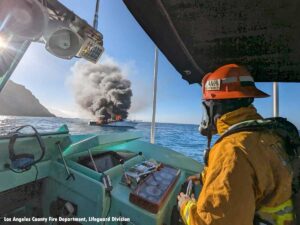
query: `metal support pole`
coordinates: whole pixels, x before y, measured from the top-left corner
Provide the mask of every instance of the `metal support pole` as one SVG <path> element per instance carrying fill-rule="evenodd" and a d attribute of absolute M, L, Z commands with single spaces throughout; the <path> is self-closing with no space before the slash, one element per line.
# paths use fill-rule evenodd
<path fill-rule="evenodd" d="M 279 87 L 277 82 L 273 82 L 273 117 L 278 117 L 279 115 Z"/>
<path fill-rule="evenodd" d="M 154 68 L 154 72 L 153 89 L 153 108 L 152 117 L 151 130 L 150 143 L 154 144 L 155 142 L 155 124 L 156 108 L 156 104 L 157 86 L 157 81 L 158 63 L 158 49 L 159 48 L 155 47 Z"/>
<path fill-rule="evenodd" d="M 8 50 L 8 55 L 3 54 L 0 50 L 0 55 L 4 60 L 1 61 L 0 70 L 0 93 L 10 78 L 12 74 L 16 68 L 18 64 L 27 50 L 31 42 L 29 41 L 24 41 L 18 42 L 14 41 L 13 47 L 17 49 L 17 51 L 13 50 Z"/>

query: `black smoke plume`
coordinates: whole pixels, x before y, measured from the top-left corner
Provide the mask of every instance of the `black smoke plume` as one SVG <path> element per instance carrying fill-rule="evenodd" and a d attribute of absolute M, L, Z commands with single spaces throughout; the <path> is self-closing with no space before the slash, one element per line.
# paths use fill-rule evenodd
<path fill-rule="evenodd" d="M 131 105 L 132 90 L 131 89 L 131 82 L 123 77 L 121 69 L 117 66 L 109 63 L 103 64 L 97 64 L 78 62 L 73 68 L 73 73 L 72 84 L 76 101 L 80 106 L 82 108 L 89 112 L 96 117 L 105 116 L 106 119 L 112 118 L 116 115 L 120 115 L 123 119 L 127 118 L 129 109 Z"/>

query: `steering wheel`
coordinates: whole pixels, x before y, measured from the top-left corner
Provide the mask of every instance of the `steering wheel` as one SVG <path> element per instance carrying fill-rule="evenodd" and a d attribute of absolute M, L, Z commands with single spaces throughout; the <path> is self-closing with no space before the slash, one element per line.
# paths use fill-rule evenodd
<path fill-rule="evenodd" d="M 45 154 L 46 148 L 45 144 L 38 131 L 33 126 L 29 125 L 19 126 L 14 132 L 10 133 L 10 138 L 8 146 L 9 153 L 9 157 L 12 163 L 11 165 L 12 169 L 16 169 L 24 171 L 28 170 L 32 166 L 41 161 L 43 158 Z M 34 132 L 34 137 L 36 137 L 40 147 L 41 153 L 40 157 L 36 160 L 34 160 L 34 155 L 32 154 L 25 153 L 19 154 L 15 154 L 14 148 L 17 138 L 26 136 L 23 134 L 21 135 L 19 131 L 27 127 L 31 127 Z"/>

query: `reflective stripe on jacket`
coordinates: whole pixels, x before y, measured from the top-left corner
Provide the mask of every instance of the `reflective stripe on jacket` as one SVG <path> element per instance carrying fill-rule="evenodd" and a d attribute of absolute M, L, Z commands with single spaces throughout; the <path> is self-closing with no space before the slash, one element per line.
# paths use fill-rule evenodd
<path fill-rule="evenodd" d="M 277 206 L 273 207 L 261 207 L 257 212 L 260 218 L 264 219 L 264 220 L 269 222 L 270 224 L 279 225 L 287 225 L 292 224 L 294 215 L 293 214 L 293 204 L 291 198 L 283 203 Z"/>
<path fill-rule="evenodd" d="M 190 201 L 185 203 L 180 212 L 184 222 L 189 225 L 253 225 L 254 214 L 259 210 L 262 217 L 270 213 L 275 225 L 287 225 L 291 224 L 291 213 L 289 210 L 285 211 L 272 211 L 272 209 L 276 209 L 287 202 L 291 203 L 289 200 L 292 194 L 291 187 L 292 177 L 291 170 L 287 162 L 281 138 L 270 133 L 264 132 L 257 132 L 243 131 L 226 137 L 213 146 L 209 154 L 208 165 L 203 176 L 203 186 L 197 202 Z M 246 120 L 261 119 L 261 117 L 253 106 L 248 107 L 244 107 L 224 115 L 217 121 L 218 134 L 222 134 L 231 126 Z"/>

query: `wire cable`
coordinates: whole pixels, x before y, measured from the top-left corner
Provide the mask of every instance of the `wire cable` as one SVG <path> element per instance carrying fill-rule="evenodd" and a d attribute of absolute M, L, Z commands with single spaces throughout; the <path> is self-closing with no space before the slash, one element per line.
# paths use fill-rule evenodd
<path fill-rule="evenodd" d="M 111 209 L 112 201 L 111 193 L 110 192 L 108 193 L 109 197 L 109 207 L 106 214 L 105 218 L 107 218 Z M 107 222 L 103 221 L 103 225 L 107 224 L 105 223 Z"/>
<path fill-rule="evenodd" d="M 29 168 L 22 170 L 19 171 L 12 168 L 11 168 L 9 164 L 5 164 L 4 167 L 12 171 L 13 172 L 18 174 L 23 173 L 29 170 L 31 169 Z"/>

